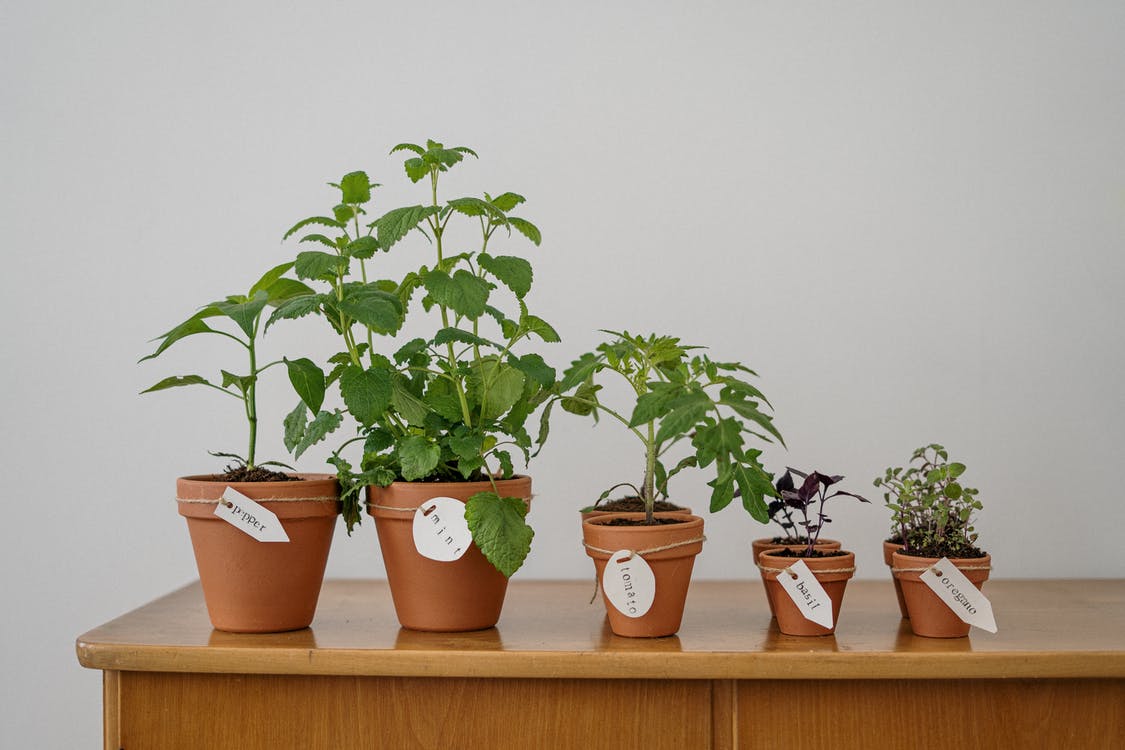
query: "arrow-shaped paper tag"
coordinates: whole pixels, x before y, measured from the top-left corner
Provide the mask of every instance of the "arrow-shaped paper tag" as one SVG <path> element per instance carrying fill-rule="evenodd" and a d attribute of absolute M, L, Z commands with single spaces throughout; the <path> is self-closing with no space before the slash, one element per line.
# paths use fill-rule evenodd
<path fill-rule="evenodd" d="M 947 558 L 943 558 L 920 574 L 921 580 L 964 622 L 995 634 L 997 629 L 993 612 L 990 602 L 976 586 Z"/>
<path fill-rule="evenodd" d="M 215 509 L 214 514 L 260 542 L 290 542 L 289 538 L 276 515 L 269 510 L 243 494 L 227 486 Z"/>
<path fill-rule="evenodd" d="M 799 559 L 785 570 L 777 574 L 777 580 L 801 613 L 806 619 L 830 629 L 833 625 L 832 601 L 803 560 Z"/>

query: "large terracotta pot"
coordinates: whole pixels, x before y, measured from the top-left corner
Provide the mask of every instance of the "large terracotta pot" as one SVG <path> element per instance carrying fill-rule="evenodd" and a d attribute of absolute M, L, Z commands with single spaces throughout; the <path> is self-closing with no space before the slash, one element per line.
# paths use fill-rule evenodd
<path fill-rule="evenodd" d="M 886 540 L 883 543 L 883 555 L 885 564 L 889 567 L 893 567 L 892 558 L 892 554 L 896 551 L 903 549 L 903 543 Z M 900 580 L 892 574 L 892 579 L 900 611 L 902 618 L 909 619 L 909 613 L 907 609 L 901 586 Z"/>
<path fill-rule="evenodd" d="M 842 603 L 847 582 L 854 576 L 855 564 L 854 553 L 848 552 L 838 556 L 806 558 L 782 557 L 767 551 L 761 554 L 760 561 L 767 588 L 773 601 L 779 630 L 786 635 L 809 636 L 829 635 L 833 633 L 840 618 Z M 799 559 L 803 560 L 825 591 L 832 603 L 833 613 L 833 626 L 828 628 L 806 619 L 777 580 L 779 575 L 790 575 L 783 571 Z"/>
<path fill-rule="evenodd" d="M 434 497 L 449 497 L 464 502 L 477 493 L 494 490 L 491 481 L 475 482 L 396 482 L 386 487 L 368 486 L 368 512 L 374 519 L 397 618 L 403 627 L 416 630 L 446 632 L 479 630 L 495 626 L 500 616 L 509 580 L 491 564 L 474 543 L 457 561 L 439 562 L 422 556 L 415 548 L 413 533 L 414 509 Z M 509 480 L 496 480 L 496 489 L 502 497 L 517 497 L 531 502 L 531 477 L 520 476 Z"/>
<path fill-rule="evenodd" d="M 965 637 L 969 633 L 970 625 L 962 621 L 921 579 L 923 572 L 915 569 L 929 567 L 938 562 L 939 558 L 915 557 L 896 551 L 892 555 L 892 573 L 901 584 L 911 628 L 916 635 L 937 638 Z M 980 590 L 988 578 L 991 565 L 990 554 L 979 558 L 957 558 L 949 560 Z"/>
<path fill-rule="evenodd" d="M 763 538 L 752 541 L 752 555 L 755 565 L 761 563 L 759 559 L 762 552 L 769 550 L 787 549 L 794 551 L 799 551 L 807 548 L 807 544 L 787 545 L 774 542 L 772 538 Z M 814 546 L 815 549 L 824 550 L 838 550 L 842 547 L 839 541 L 821 538 Z M 761 578 L 766 594 L 772 618 L 776 616 L 775 607 L 770 587 L 766 583 L 766 575 L 762 573 Z"/>
<path fill-rule="evenodd" d="M 325 474 L 302 474 L 300 480 L 285 482 L 214 482 L 210 476 L 188 476 L 177 479 L 177 508 L 187 522 L 210 620 L 216 629 L 232 632 L 256 633 L 289 631 L 307 627 L 313 620 L 340 505 L 338 484 L 334 476 Z M 279 518 L 290 542 L 261 542 L 214 515 L 218 500 L 228 486 L 266 507 Z"/>
<path fill-rule="evenodd" d="M 646 526 L 610 526 L 606 524 L 616 518 L 631 518 L 631 514 L 612 514 L 583 521 L 583 535 L 587 555 L 593 559 L 599 583 L 610 555 L 618 550 L 629 550 L 640 553 L 653 572 L 655 579 L 655 594 L 651 609 L 641 617 L 630 617 L 620 612 L 603 596 L 611 629 L 616 635 L 632 637 L 656 637 L 672 635 L 678 631 L 681 623 L 695 557 L 702 550 L 704 521 L 700 517 L 688 515 L 683 523 Z M 661 518 L 686 518 L 680 513 L 656 513 Z M 669 549 L 649 553 L 644 551 L 669 545 L 679 545 Z"/>

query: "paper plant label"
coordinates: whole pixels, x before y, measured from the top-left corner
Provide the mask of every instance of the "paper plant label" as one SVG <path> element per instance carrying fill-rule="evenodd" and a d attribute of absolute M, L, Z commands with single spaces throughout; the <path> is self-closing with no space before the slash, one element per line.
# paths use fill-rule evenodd
<path fill-rule="evenodd" d="M 777 580 L 801 613 L 806 619 L 827 628 L 833 628 L 833 615 L 831 599 L 803 560 L 798 560 L 777 576 Z"/>
<path fill-rule="evenodd" d="M 223 493 L 222 499 L 216 506 L 214 514 L 260 542 L 290 542 L 289 537 L 275 514 L 243 494 L 227 486 Z"/>
<path fill-rule="evenodd" d="M 465 516 L 465 505 L 461 501 L 448 497 L 435 497 L 422 504 L 415 514 L 413 522 L 413 537 L 416 549 L 424 557 L 441 562 L 449 562 L 457 560 L 463 556 L 472 543 L 472 537 Z"/>
<path fill-rule="evenodd" d="M 639 618 L 646 614 L 653 604 L 655 593 L 655 578 L 651 568 L 643 558 L 627 550 L 620 550 L 611 555 L 605 566 L 602 578 L 602 587 L 609 602 L 621 613 L 632 618 Z"/>
<path fill-rule="evenodd" d="M 990 602 L 962 572 L 945 557 L 920 574 L 921 580 L 964 622 L 995 634 L 997 629 L 992 608 Z"/>

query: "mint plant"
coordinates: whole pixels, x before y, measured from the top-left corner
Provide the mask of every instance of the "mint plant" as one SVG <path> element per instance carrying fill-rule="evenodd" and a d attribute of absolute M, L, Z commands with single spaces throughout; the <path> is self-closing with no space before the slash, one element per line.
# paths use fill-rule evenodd
<path fill-rule="evenodd" d="M 967 469 L 963 463 L 949 462 L 947 449 L 937 444 L 931 444 L 915 450 L 907 467 L 888 468 L 882 477 L 877 477 L 873 483 L 884 490 L 885 505 L 892 512 L 892 532 L 901 539 L 906 554 L 928 557 L 970 558 L 984 556 L 976 546 L 977 534 L 972 524 L 973 513 L 982 508 L 977 489 L 964 486 L 958 479 Z"/>
<path fill-rule="evenodd" d="M 348 176 L 338 185 L 343 197 L 331 216 L 310 217 L 292 227 L 289 236 L 311 225 L 336 230 L 334 238 L 315 232 L 300 239 L 334 249 L 331 254 L 320 251 L 297 269 L 298 275 L 327 283 L 330 289 L 309 300 L 295 300 L 274 314 L 277 319 L 319 313 L 344 337 L 345 350 L 331 358 L 332 370 L 323 376 L 326 385 L 338 381 L 344 407 L 359 425 L 359 434 L 339 447 L 330 460 L 339 472 L 349 527 L 359 521 L 358 494 L 363 485 L 387 485 L 395 481 L 492 481 L 494 491 L 475 494 L 467 503 L 466 515 L 477 545 L 497 569 L 509 576 L 519 568 L 529 551 L 533 532 L 524 519 L 528 508 L 520 498 L 501 497 L 494 480 L 515 477 L 514 452 L 528 462 L 542 440 L 533 439 L 525 426 L 531 415 L 554 391 L 555 372 L 537 352 L 516 353 L 530 341 L 558 342 L 554 328 L 530 312 L 525 301 L 534 280 L 531 264 L 520 256 L 495 254 L 493 246 L 516 233 L 538 246 L 542 238 L 536 225 L 510 213 L 526 200 L 514 192 L 444 199 L 440 194 L 441 176 L 476 152 L 466 147 L 448 148 L 432 140 L 423 145 L 402 143 L 390 151 L 409 153 L 403 167 L 410 181 L 427 185 L 426 202 L 390 210 L 370 222 L 361 219 L 371 198 L 366 176 L 351 178 L 357 189 L 348 194 Z M 399 281 L 368 281 L 365 261 L 378 252 L 389 252 L 412 234 L 429 242 L 429 260 Z M 433 332 L 377 353 L 375 335 L 396 333 L 413 304 L 434 321 Z M 309 401 L 287 419 L 288 443 L 307 435 Z M 476 249 L 467 249 L 464 235 L 454 236 L 455 222 L 475 228 Z M 342 455 L 344 448 L 359 441 L 364 445 L 358 467 Z M 501 310 L 504 299 L 514 312 Z M 360 280 L 350 280 L 359 268 Z"/>
<path fill-rule="evenodd" d="M 234 459 L 235 463 L 223 477 L 229 481 L 258 481 L 266 479 L 287 479 L 287 475 L 260 469 L 266 466 L 290 467 L 275 461 L 256 462 L 256 451 L 258 423 L 257 386 L 260 374 L 284 362 L 298 369 L 316 367 L 308 360 L 276 360 L 259 366 L 257 346 L 262 316 L 267 307 L 280 307 L 291 299 L 306 294 L 310 289 L 301 282 L 284 276 L 294 265 L 286 263 L 270 269 L 243 295 L 233 295 L 206 305 L 186 320 L 155 339 L 160 342 L 154 352 L 142 358 L 141 362 L 157 357 L 178 341 L 199 334 L 212 334 L 234 340 L 245 349 L 247 368 L 245 374 L 237 374 L 224 369 L 220 371 L 221 381 L 216 383 L 199 374 L 179 375 L 165 378 L 142 392 L 147 393 L 185 386 L 204 386 L 241 401 L 248 424 L 248 443 L 246 456 L 231 453 L 213 452 L 213 455 Z M 216 319 L 224 319 L 230 323 L 230 331 L 212 326 Z"/>
<path fill-rule="evenodd" d="M 833 520 L 824 513 L 827 500 L 840 496 L 850 496 L 866 504 L 870 501 L 859 495 L 838 489 L 828 494 L 829 489 L 845 478 L 839 475 L 830 475 L 815 471 L 807 473 L 788 467 L 778 481 L 775 488 L 780 499 L 771 504 L 770 509 L 772 517 L 775 503 L 780 503 L 800 514 L 800 519 L 793 518 L 792 514 L 785 512 L 785 517 L 790 519 L 790 537 L 802 538 L 807 548 L 801 552 L 801 556 L 812 557 L 823 526 Z M 798 488 L 793 479 L 794 475 L 804 480 Z M 792 532 L 798 527 L 803 530 L 803 534 Z"/>
<path fill-rule="evenodd" d="M 739 495 L 746 510 L 763 524 L 769 519 L 764 497 L 774 494 L 771 478 L 759 463 L 760 450 L 747 446 L 749 440 L 784 443 L 770 416 L 762 410 L 762 404 L 770 405 L 763 394 L 739 375 L 756 373 L 737 362 L 716 362 L 701 354 L 689 354 L 700 347 L 682 345 L 679 338 L 655 335 L 641 336 L 606 330 L 613 338 L 575 360 L 567 370 L 560 385 L 561 394 L 544 409 L 543 426 L 545 431 L 551 408 L 557 402 L 568 412 L 597 418 L 605 414 L 620 423 L 641 442 L 644 452 L 644 472 L 639 486 L 623 481 L 602 492 L 599 502 L 620 486 L 630 488 L 644 503 L 646 524 L 652 525 L 655 502 L 666 497 L 669 480 L 688 467 L 712 469 L 710 510 L 715 513 L 728 505 Z M 636 396 L 630 415 L 602 403 L 599 394 L 603 387 L 598 381 L 600 373 L 613 373 L 628 383 Z M 691 450 L 669 468 L 666 464 L 671 451 L 687 441 Z"/>

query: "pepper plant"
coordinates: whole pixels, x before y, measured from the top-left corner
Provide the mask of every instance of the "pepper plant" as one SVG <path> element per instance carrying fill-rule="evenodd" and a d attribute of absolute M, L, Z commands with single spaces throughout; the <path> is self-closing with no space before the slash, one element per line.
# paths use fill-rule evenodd
<path fill-rule="evenodd" d="M 343 201 L 344 213 L 310 218 L 291 232 L 315 223 L 337 229 L 339 237 L 307 236 L 301 239 L 335 247 L 338 258 L 361 239 L 363 252 L 388 252 L 412 234 L 429 241 L 430 258 L 399 281 L 348 282 L 345 275 L 356 270 L 340 262 L 321 277 L 335 288 L 334 295 L 309 304 L 308 312 L 321 312 L 342 335 L 351 319 L 375 334 L 395 332 L 402 319 L 391 320 L 391 307 L 404 318 L 416 306 L 434 322 L 433 331 L 378 354 L 373 336 L 344 336 L 347 350 L 331 358 L 335 368 L 324 377 L 328 383 L 338 380 L 346 411 L 357 421 L 360 434 L 344 443 L 331 457 L 344 486 L 345 508 L 352 507 L 350 524 L 359 521 L 358 490 L 367 484 L 385 486 L 394 481 L 492 481 L 493 491 L 475 494 L 466 504 L 466 517 L 478 547 L 496 568 L 509 577 L 526 558 L 534 531 L 524 521 L 528 506 L 520 499 L 499 496 L 494 480 L 515 477 L 514 451 L 527 462 L 542 441 L 532 438 L 526 427 L 529 417 L 555 390 L 555 372 L 537 352 L 516 353 L 530 341 L 557 342 L 560 337 L 546 321 L 530 313 L 525 301 L 534 280 L 531 264 L 521 256 L 494 254 L 492 246 L 516 233 L 538 246 L 542 235 L 533 223 L 510 213 L 526 199 L 513 192 L 443 199 L 440 193 L 441 176 L 476 152 L 466 147 L 448 148 L 430 139 L 425 146 L 403 142 L 390 151 L 409 153 L 403 168 L 411 181 L 429 187 L 426 202 L 390 210 L 368 223 L 357 218 L 364 206 Z M 352 314 L 338 302 L 363 283 L 372 297 L 388 300 L 386 326 Z M 464 233 L 453 235 L 454 221 L 476 229 L 476 249 L 467 249 Z M 362 441 L 362 456 L 357 467 L 341 454 L 344 447 Z M 291 310 L 278 310 L 278 317 L 306 315 L 295 301 Z M 513 313 L 500 309 L 504 299 Z"/>
<path fill-rule="evenodd" d="M 850 496 L 864 503 L 871 502 L 860 495 L 837 489 L 828 495 L 829 489 L 845 478 L 839 475 L 830 475 L 815 471 L 807 473 L 788 467 L 778 481 L 775 488 L 780 499 L 771 504 L 770 510 L 774 512 L 774 504 L 781 503 L 800 514 L 800 520 L 788 513 L 784 514 L 792 523 L 790 535 L 800 539 L 808 545 L 801 555 L 811 557 L 823 527 L 832 520 L 825 514 L 825 505 L 828 500 L 838 496 Z M 797 487 L 793 479 L 794 475 L 803 480 L 801 486 Z M 804 530 L 803 535 L 791 533 L 797 526 Z"/>
<path fill-rule="evenodd" d="M 930 557 L 978 557 L 983 554 L 976 546 L 977 534 L 972 524 L 974 512 L 982 508 L 977 489 L 964 486 L 958 479 L 967 469 L 963 463 L 949 462 L 947 449 L 937 444 L 931 444 L 915 450 L 907 467 L 888 468 L 882 477 L 877 477 L 873 483 L 884 490 L 885 505 L 892 512 L 892 532 L 902 540 L 905 553 Z"/>
<path fill-rule="evenodd" d="M 154 352 L 142 358 L 142 362 L 159 356 L 174 344 L 190 336 L 201 334 L 211 334 L 234 340 L 244 348 L 247 359 L 246 374 L 238 374 L 224 369 L 220 371 L 221 380 L 217 383 L 199 374 L 168 376 L 141 393 L 147 393 L 185 386 L 203 386 L 241 401 L 248 426 L 248 442 L 245 456 L 217 451 L 212 454 L 235 460 L 235 466 L 228 469 L 227 480 L 232 481 L 254 481 L 265 478 L 284 479 L 284 475 L 268 476 L 277 472 L 261 472 L 259 467 L 270 466 L 290 467 L 275 461 L 257 462 L 256 457 L 258 427 L 257 386 L 260 375 L 267 370 L 288 360 L 281 359 L 259 365 L 257 345 L 263 313 L 267 308 L 283 306 L 290 300 L 311 291 L 304 283 L 284 276 L 294 265 L 286 262 L 269 270 L 244 295 L 232 295 L 204 306 L 186 320 L 155 339 L 160 342 Z M 291 368 L 315 367 L 311 361 L 304 359 L 288 363 Z M 230 330 L 213 326 L 216 320 L 228 320 Z"/>
<path fill-rule="evenodd" d="M 699 347 L 683 345 L 676 337 L 604 331 L 613 338 L 575 360 L 564 374 L 560 387 L 562 395 L 551 401 L 543 415 L 544 426 L 554 403 L 559 402 L 562 409 L 579 415 L 608 416 L 622 424 L 644 447 L 644 472 L 639 486 L 623 481 L 602 492 L 599 502 L 619 487 L 629 487 L 645 503 L 645 524 L 654 524 L 653 509 L 657 500 L 666 498 L 669 480 L 688 467 L 712 469 L 710 509 L 713 513 L 729 505 L 737 494 L 751 516 L 763 523 L 769 519 L 764 497 L 774 494 L 772 481 L 759 462 L 760 450 L 747 446 L 748 440 L 784 443 L 769 414 L 762 411 L 762 404 L 770 405 L 763 394 L 740 376 L 757 374 L 736 362 L 716 362 L 701 354 L 690 354 Z M 630 414 L 609 406 L 601 401 L 602 384 L 598 382 L 601 373 L 612 373 L 627 382 L 636 397 Z M 691 451 L 668 468 L 670 451 L 688 442 Z"/>

